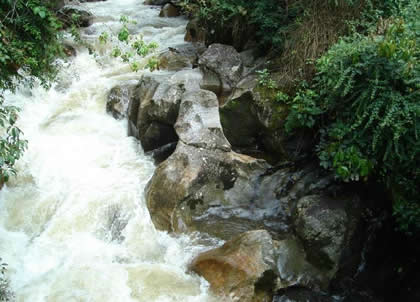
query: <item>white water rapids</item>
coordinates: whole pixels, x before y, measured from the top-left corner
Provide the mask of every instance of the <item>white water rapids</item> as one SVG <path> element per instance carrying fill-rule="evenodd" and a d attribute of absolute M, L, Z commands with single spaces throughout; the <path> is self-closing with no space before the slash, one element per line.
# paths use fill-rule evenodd
<path fill-rule="evenodd" d="M 132 73 L 127 64 L 107 58 L 95 58 L 80 48 L 76 57 L 62 67 L 58 83 L 48 90 L 38 87 L 8 96 L 9 101 L 22 108 L 19 125 L 29 143 L 29 148 L 17 165 L 18 173 L 0 192 L 0 256 L 9 266 L 10 285 L 18 302 L 58 302 L 89 301 L 93 302 L 170 301 L 221 301 L 208 293 L 208 285 L 203 279 L 187 273 L 187 266 L 192 257 L 204 248 L 193 237 L 181 236 L 176 238 L 154 228 L 145 204 L 144 188 L 154 171 L 152 160 L 144 155 L 138 142 L 127 136 L 127 122 L 115 120 L 105 113 L 106 96 L 115 85 L 140 79 L 141 73 Z M 95 23 L 81 33 L 93 41 L 106 28 L 117 32 L 121 24 L 118 19 L 124 14 L 139 23 L 130 26 L 133 31 L 142 33 L 146 39 L 157 41 L 161 49 L 183 43 L 186 21 L 182 18 L 158 18 L 158 9 L 143 5 L 139 0 L 110 0 L 82 4 L 96 16 Z"/>

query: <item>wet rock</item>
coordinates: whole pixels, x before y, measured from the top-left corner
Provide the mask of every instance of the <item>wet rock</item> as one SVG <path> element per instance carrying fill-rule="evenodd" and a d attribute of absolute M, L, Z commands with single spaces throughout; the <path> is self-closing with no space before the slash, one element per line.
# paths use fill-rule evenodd
<path fill-rule="evenodd" d="M 271 301 L 271 295 L 276 283 L 276 269 L 274 256 L 273 252 L 274 248 L 273 241 L 270 235 L 265 230 L 258 230 L 241 234 L 237 237 L 225 243 L 222 247 L 205 252 L 196 257 L 189 268 L 196 273 L 202 276 L 210 283 L 211 289 L 219 295 L 229 297 L 234 301 L 248 302 L 265 301 Z"/>
<path fill-rule="evenodd" d="M 73 25 L 73 24 L 80 27 L 88 27 L 91 23 L 93 17 L 91 13 L 79 7 L 71 5 L 67 5 L 63 7 L 62 7 L 57 13 L 58 18 L 62 21 L 64 28 L 66 28 Z"/>
<path fill-rule="evenodd" d="M 194 58 L 192 59 L 178 52 L 177 50 L 173 49 L 169 49 L 168 51 L 163 53 L 159 55 L 159 68 L 162 69 L 166 69 L 172 71 L 176 71 L 187 68 L 192 68 L 193 66 Z"/>
<path fill-rule="evenodd" d="M 199 57 L 199 65 L 203 75 L 203 80 L 201 86 L 204 89 L 212 91 L 218 95 L 222 100 L 231 93 L 236 84 L 240 80 L 243 70 L 243 65 L 239 53 L 231 46 L 219 44 L 213 44 Z"/>
<path fill-rule="evenodd" d="M 218 107 L 218 101 L 216 95 L 210 91 L 202 90 L 188 92 L 183 95 L 177 121 L 175 125 L 175 129 L 181 141 L 190 146 L 194 146 L 198 148 L 204 148 L 209 150 L 214 149 L 219 149 L 223 151 L 229 151 L 231 150 L 229 142 L 225 138 L 220 122 Z"/>
<path fill-rule="evenodd" d="M 146 152 L 163 146 L 170 143 L 176 142 L 178 138 L 173 127 L 177 118 L 181 96 L 183 92 L 183 85 L 171 84 L 167 83 L 168 77 L 147 76 L 142 78 L 135 90 L 129 106 L 129 134 L 134 136 L 141 141 L 143 148 Z"/>
<path fill-rule="evenodd" d="M 146 190 L 147 205 L 153 221 L 157 229 L 179 232 L 201 231 L 210 233 L 215 236 L 219 237 L 215 229 L 208 229 L 202 220 L 206 221 L 208 216 L 213 214 L 217 216 L 226 207 L 225 216 L 219 217 L 224 220 L 230 219 L 235 213 L 228 214 L 229 209 L 235 209 L 241 205 L 250 206 L 250 202 L 253 198 L 255 193 L 252 184 L 253 180 L 267 168 L 265 162 L 231 152 L 226 152 L 219 149 L 208 150 L 187 145 L 179 140 L 176 151 L 165 161 L 158 166 Z M 243 231 L 243 220 L 239 220 L 241 226 L 239 230 L 233 226 L 224 232 L 220 237 L 229 238 Z"/>
<path fill-rule="evenodd" d="M 294 221 L 295 229 L 298 236 L 302 241 L 309 260 L 313 265 L 334 275 L 338 270 L 342 256 L 350 241 L 360 221 L 360 208 L 358 199 L 355 197 L 333 199 L 326 196 L 318 195 L 311 195 L 301 198 L 298 202 L 295 210 Z"/>
<path fill-rule="evenodd" d="M 227 139 L 235 148 L 258 148 L 260 132 L 262 127 L 256 116 L 256 108 L 255 108 L 252 96 L 245 95 L 241 98 L 231 100 L 220 108 L 220 112 L 221 122 Z"/>
<path fill-rule="evenodd" d="M 159 122 L 152 121 L 152 122 L 148 124 L 143 133 L 141 137 L 141 143 L 144 150 L 147 151 L 158 149 L 162 146 L 176 142 L 178 138 L 171 125 L 167 125 Z"/>
<path fill-rule="evenodd" d="M 235 90 L 220 109 L 221 120 L 224 131 L 227 138 L 235 150 L 239 149 L 245 150 L 264 150 L 280 158 L 288 160 L 295 160 L 301 157 L 309 150 L 312 145 L 312 138 L 310 134 L 305 132 L 298 133 L 291 137 L 285 131 L 284 126 L 288 112 L 288 106 L 280 102 L 274 102 L 274 90 L 258 86 L 257 76 L 251 75 L 242 79 L 236 86 Z M 237 122 L 241 119 L 241 123 Z"/>
<path fill-rule="evenodd" d="M 318 290 L 325 290 L 327 289 L 334 274 L 330 271 L 317 268 L 308 261 L 306 252 L 302 244 L 298 238 L 292 236 L 284 240 L 277 242 L 276 252 L 277 266 L 280 281 L 278 287 L 279 288 L 286 288 L 298 286 Z"/>
<path fill-rule="evenodd" d="M 278 295 L 274 296 L 273 302 L 309 302 L 307 301 L 314 302 L 336 302 L 337 300 L 327 295 L 317 292 L 312 291 L 304 288 L 291 288 Z"/>
<path fill-rule="evenodd" d="M 177 7 L 170 3 L 166 3 L 162 8 L 159 15 L 161 17 L 176 17 L 180 15 L 179 9 Z"/>
<path fill-rule="evenodd" d="M 299 198 L 323 190 L 330 185 L 332 178 L 320 176 L 317 169 L 311 166 L 296 170 L 292 167 L 287 167 L 270 172 L 270 167 L 265 161 L 217 148 L 207 144 L 202 144 L 200 148 L 195 144 L 189 145 L 181 139 L 178 143 L 176 150 L 167 160 L 159 165 L 147 188 L 146 193 L 147 204 L 153 221 L 157 228 L 180 233 L 185 232 L 199 231 L 226 240 L 246 231 L 258 229 L 266 229 L 277 240 L 286 238 L 291 231 L 293 209 Z"/>
<path fill-rule="evenodd" d="M 106 111 L 111 114 L 114 118 L 118 119 L 122 119 L 127 117 L 128 108 L 130 100 L 133 96 L 135 85 L 120 85 L 111 89 L 108 95 L 107 100 L 106 107 Z"/>
<path fill-rule="evenodd" d="M 202 74 L 197 67 L 196 69 L 188 70 L 183 70 L 179 71 L 174 74 L 168 79 L 169 83 L 174 84 L 181 85 L 184 87 L 185 91 L 193 91 L 200 90 L 200 83 L 202 80 Z"/>
<path fill-rule="evenodd" d="M 155 164 L 158 165 L 168 158 L 171 154 L 175 151 L 177 143 L 173 142 L 175 143 L 170 143 L 158 148 L 151 151 L 147 152 L 146 153 L 147 156 L 151 156 L 154 160 Z"/>
<path fill-rule="evenodd" d="M 160 62 L 159 65 L 161 69 L 167 69 L 172 71 L 176 71 L 187 68 L 192 68 L 198 66 L 198 58 L 206 49 L 203 44 L 198 43 L 183 44 L 173 47 L 168 48 L 168 50 L 161 54 L 159 57 Z"/>

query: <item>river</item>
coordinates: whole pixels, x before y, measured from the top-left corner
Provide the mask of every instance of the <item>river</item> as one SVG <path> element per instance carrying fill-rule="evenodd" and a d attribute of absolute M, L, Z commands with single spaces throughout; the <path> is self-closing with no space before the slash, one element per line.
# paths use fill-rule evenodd
<path fill-rule="evenodd" d="M 105 113 L 106 98 L 110 89 L 118 84 L 138 81 L 143 72 L 132 73 L 129 66 L 104 54 L 104 46 L 97 45 L 96 57 L 89 54 L 86 49 L 78 48 L 78 55 L 66 63 L 62 61 L 57 83 L 47 90 L 37 86 L 32 89 L 21 88 L 15 95 L 8 95 L 8 100 L 22 109 L 18 123 L 29 143 L 28 149 L 17 165 L 18 174 L 0 192 L 0 257 L 9 265 L 8 276 L 18 302 L 63 302 L 90 301 L 94 302 L 167 301 L 221 301 L 209 294 L 208 285 L 202 278 L 187 273 L 187 266 L 192 257 L 205 248 L 198 236 L 171 236 L 154 228 L 144 200 L 144 189 L 155 168 L 152 160 L 144 154 L 138 142 L 127 135 L 127 120 L 117 121 Z M 82 37 L 94 42 L 104 29 L 117 32 L 121 26 L 119 19 L 122 14 L 138 22 L 129 26 L 133 33 L 143 33 L 145 40 L 158 41 L 161 50 L 174 45 L 182 44 L 187 20 L 180 18 L 158 18 L 159 9 L 144 5 L 140 0 L 110 0 L 81 4 L 95 15 L 94 24 L 82 31 Z"/>

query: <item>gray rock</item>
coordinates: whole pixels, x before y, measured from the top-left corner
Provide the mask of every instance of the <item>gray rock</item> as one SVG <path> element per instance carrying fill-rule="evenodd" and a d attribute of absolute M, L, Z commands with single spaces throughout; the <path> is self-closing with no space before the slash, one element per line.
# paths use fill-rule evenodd
<path fill-rule="evenodd" d="M 171 143 L 170 143 L 158 148 L 151 151 L 147 152 L 146 153 L 147 156 L 151 156 L 154 160 L 155 164 L 158 165 L 168 158 L 171 154 L 175 151 L 177 143 L 175 142 Z"/>
<path fill-rule="evenodd" d="M 162 69 L 166 69 L 172 71 L 176 71 L 187 68 L 192 68 L 193 66 L 193 62 L 194 58 L 192 59 L 176 51 L 176 50 L 171 49 L 159 55 L 158 60 L 159 58 L 159 68 Z"/>
<path fill-rule="evenodd" d="M 298 236 L 302 241 L 308 256 L 308 260 L 314 265 L 324 270 L 328 270 L 332 275 L 336 273 L 339 267 L 342 255 L 350 240 L 353 236 L 357 225 L 360 219 L 359 202 L 357 198 L 336 198 L 332 199 L 328 197 L 319 195 L 310 195 L 302 198 L 298 201 L 294 216 L 294 223 L 296 232 Z"/>
<path fill-rule="evenodd" d="M 129 134 L 134 136 L 141 141 L 143 148 L 146 152 L 163 146 L 170 143 L 177 141 L 177 136 L 173 127 L 177 118 L 181 96 L 184 90 L 182 86 L 175 84 L 171 85 L 167 83 L 168 77 L 144 76 L 136 88 L 130 103 L 128 116 L 129 120 Z"/>
<path fill-rule="evenodd" d="M 229 142 L 226 140 L 220 123 L 217 98 L 215 94 L 209 91 L 203 90 L 199 90 L 197 91 L 188 92 L 183 95 L 178 117 L 178 119 L 175 125 L 175 129 L 181 141 L 188 145 L 208 149 L 219 149 L 225 151 L 229 151 L 231 150 Z"/>
<path fill-rule="evenodd" d="M 168 144 L 176 142 L 178 138 L 172 126 L 161 123 L 160 122 L 152 121 L 145 128 L 144 133 L 141 134 L 141 143 L 145 152 L 157 149 Z"/>
<path fill-rule="evenodd" d="M 217 215 L 217 211 L 224 208 L 233 209 L 241 205 L 248 206 L 255 193 L 252 184 L 254 179 L 266 169 L 266 164 L 262 161 L 235 153 L 223 151 L 219 149 L 208 149 L 191 146 L 179 141 L 175 152 L 165 161 L 158 166 L 146 190 L 146 200 L 153 222 L 158 229 L 180 232 L 188 232 L 196 230 L 211 233 L 216 231 L 205 228 L 206 224 L 200 222 L 210 215 Z M 232 228 L 228 234 L 223 233 L 223 238 L 230 238 L 238 233 L 238 229 Z M 229 215 L 221 218 L 229 219 Z"/>
<path fill-rule="evenodd" d="M 279 158 L 286 160 L 295 160 L 300 158 L 312 145 L 312 137 L 305 132 L 298 133 L 292 137 L 285 132 L 284 127 L 289 109 L 287 104 L 273 101 L 275 91 L 258 85 L 257 77 L 254 75 L 249 75 L 241 80 L 236 86 L 234 91 L 224 104 L 220 107 L 220 112 L 223 129 L 228 140 L 232 145 L 235 150 L 240 149 L 245 151 L 257 149 L 261 150 L 265 150 Z M 237 123 L 239 119 L 242 123 Z"/>
<path fill-rule="evenodd" d="M 279 277 L 278 289 L 293 287 L 303 287 L 318 290 L 327 290 L 331 280 L 334 275 L 331 271 L 317 268 L 308 261 L 306 252 L 301 242 L 293 236 L 292 236 L 287 239 L 277 242 L 276 252 L 277 266 Z"/>
<path fill-rule="evenodd" d="M 202 78 L 202 76 L 198 69 L 194 70 L 188 69 L 172 74 L 156 74 L 144 76 L 131 94 L 127 112 L 129 134 L 139 139 L 143 147 L 146 152 L 163 147 L 163 146 L 178 141 L 178 137 L 173 127 L 177 120 L 181 99 L 184 91 L 194 91 L 200 89 L 199 84 Z M 113 106 L 109 103 L 108 106 Z M 165 152 L 160 154 L 166 154 Z"/>
<path fill-rule="evenodd" d="M 106 107 L 106 111 L 111 114 L 114 118 L 118 119 L 122 119 L 127 117 L 129 103 L 134 94 L 135 85 L 120 85 L 111 89 L 108 95 L 107 100 Z"/>
<path fill-rule="evenodd" d="M 201 86 L 203 89 L 210 90 L 217 94 L 222 99 L 229 95 L 240 79 L 243 71 L 243 67 L 240 55 L 232 46 L 217 44 L 213 44 L 199 57 L 199 64 L 200 68 L 203 73 L 203 81 Z"/>
<path fill-rule="evenodd" d="M 193 91 L 200 90 L 200 83 L 202 80 L 202 73 L 197 69 L 187 70 L 189 69 L 186 70 L 182 70 L 177 72 L 171 76 L 168 80 L 169 83 L 172 84 L 182 85 L 184 87 L 185 91 Z"/>
<path fill-rule="evenodd" d="M 198 58 L 206 49 L 203 44 L 197 43 L 193 44 L 189 43 L 187 44 L 183 44 L 173 47 L 167 48 L 169 49 L 158 56 L 160 61 L 159 65 L 160 69 L 167 69 L 173 71 L 177 71 L 182 69 L 195 67 L 198 66 Z"/>

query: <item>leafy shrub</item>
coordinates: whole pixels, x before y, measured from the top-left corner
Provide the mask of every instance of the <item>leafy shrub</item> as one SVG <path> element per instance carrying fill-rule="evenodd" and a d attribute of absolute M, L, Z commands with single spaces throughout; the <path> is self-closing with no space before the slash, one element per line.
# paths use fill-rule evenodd
<path fill-rule="evenodd" d="M 131 71 L 136 72 L 140 70 L 142 66 L 137 60 L 140 58 L 145 58 L 156 50 L 160 46 L 155 42 L 153 41 L 149 43 L 145 42 L 141 34 L 131 35 L 128 26 L 130 24 L 136 24 L 136 22 L 125 16 L 121 16 L 120 21 L 123 25 L 117 35 L 115 35 L 106 31 L 101 33 L 98 39 L 100 44 L 104 44 L 110 43 L 114 46 L 110 53 L 111 57 L 119 58 L 124 62 L 130 64 Z M 159 60 L 155 57 L 150 57 L 144 65 L 143 67 L 153 71 L 159 68 Z M 86 41 L 82 41 L 82 44 L 87 43 Z M 90 45 L 86 46 L 90 48 Z"/>
<path fill-rule="evenodd" d="M 15 124 L 17 117 L 18 108 L 11 106 L 5 106 L 3 97 L 0 95 L 0 183 L 7 182 L 10 176 L 15 174 L 16 172 L 13 167 L 16 161 L 20 158 L 27 146 L 27 142 L 21 138 L 22 134 L 19 128 Z"/>
<path fill-rule="evenodd" d="M 51 10 L 45 5 L 46 1 L 36 0 L 18 0 L 14 1 L 1 1 L 0 8 L 1 23 L 0 24 L 0 90 L 9 89 L 14 89 L 19 81 L 31 82 L 35 78 L 41 80 L 43 84 L 47 84 L 55 74 L 55 66 L 53 63 L 57 56 L 63 53 L 58 37 L 58 31 L 61 27 L 61 24 Z M 19 68 L 22 72 L 18 73 Z"/>
<path fill-rule="evenodd" d="M 414 1 L 402 11 L 403 17 L 392 17 L 382 20 L 371 34 L 367 36 L 356 34 L 341 40 L 316 62 L 317 75 L 310 87 L 303 87 L 291 103 L 291 111 L 286 124 L 288 131 L 301 127 L 320 127 L 320 142 L 317 148 L 319 158 L 322 166 L 335 172 L 336 176 L 345 181 L 367 179 L 371 174 L 378 178 L 400 199 L 395 213 L 414 214 L 418 217 L 410 216 L 412 221 L 417 221 L 409 224 L 420 226 L 420 213 L 417 209 L 419 203 L 418 188 L 410 191 L 404 187 L 416 187 L 420 182 L 420 66 L 419 62 L 420 52 L 417 46 L 419 42 L 418 17 L 419 4 Z"/>

